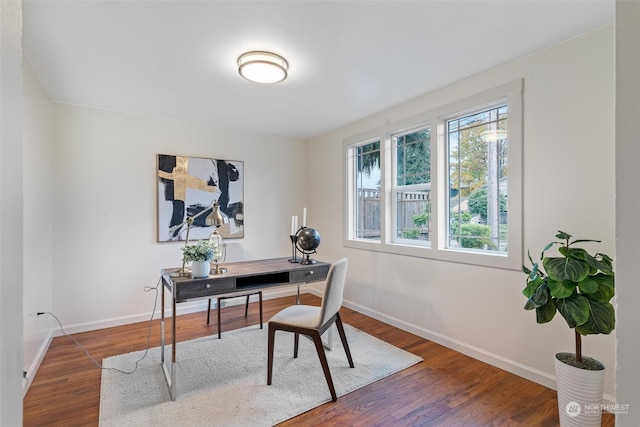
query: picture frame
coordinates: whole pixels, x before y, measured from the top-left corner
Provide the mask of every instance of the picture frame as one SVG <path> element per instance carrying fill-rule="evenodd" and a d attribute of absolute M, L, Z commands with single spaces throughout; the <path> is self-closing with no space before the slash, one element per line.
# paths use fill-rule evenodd
<path fill-rule="evenodd" d="M 193 217 L 204 210 L 210 208 L 215 200 L 219 203 L 221 211 L 229 217 L 229 223 L 218 227 L 218 233 L 225 239 L 244 237 L 244 161 L 158 154 L 156 166 L 157 188 L 157 242 L 185 241 L 186 227 L 177 227 L 189 217 Z M 207 239 L 214 230 L 213 226 L 206 226 L 205 221 L 206 213 L 195 219 L 189 232 L 189 241 Z"/>

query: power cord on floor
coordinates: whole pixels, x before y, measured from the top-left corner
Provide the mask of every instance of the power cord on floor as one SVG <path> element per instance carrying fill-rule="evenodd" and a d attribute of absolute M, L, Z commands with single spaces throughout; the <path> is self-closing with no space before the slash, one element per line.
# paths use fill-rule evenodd
<path fill-rule="evenodd" d="M 156 295 L 154 301 L 153 309 L 148 323 L 148 331 L 146 348 L 141 358 L 136 361 L 134 369 L 130 371 L 126 371 L 116 368 L 112 368 L 104 367 L 93 358 L 85 347 L 78 342 L 72 335 L 66 333 L 60 320 L 56 315 L 48 311 L 38 312 L 37 315 L 47 314 L 53 317 L 57 322 L 63 335 L 69 338 L 82 349 L 90 360 L 99 368 L 103 370 L 109 370 L 119 372 L 125 374 L 133 374 L 137 369 L 139 364 L 147 355 L 150 349 L 151 331 L 152 322 L 156 311 L 159 294 L 158 289 L 161 284 L 161 279 L 159 279 L 155 287 L 147 286 L 143 287 L 145 292 L 149 292 L 155 289 Z"/>

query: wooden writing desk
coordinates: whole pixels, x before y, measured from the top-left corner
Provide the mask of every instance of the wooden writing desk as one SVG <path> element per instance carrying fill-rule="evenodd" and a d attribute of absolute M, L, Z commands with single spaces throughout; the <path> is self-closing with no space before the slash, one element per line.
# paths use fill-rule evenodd
<path fill-rule="evenodd" d="M 228 271 L 222 274 L 210 275 L 206 278 L 195 279 L 188 277 L 171 277 L 171 273 L 180 269 L 162 269 L 161 348 L 161 364 L 172 401 L 176 399 L 176 304 L 187 301 L 201 299 L 207 299 L 213 296 L 226 295 L 259 289 L 263 289 L 278 286 L 298 284 L 298 302 L 299 300 L 299 284 L 325 280 L 327 276 L 330 264 L 325 262 L 318 261 L 314 264 L 304 265 L 297 263 L 291 263 L 285 258 L 276 258 L 223 264 Z M 171 341 L 172 350 L 170 367 L 165 361 L 165 288 L 171 296 L 172 314 Z"/>

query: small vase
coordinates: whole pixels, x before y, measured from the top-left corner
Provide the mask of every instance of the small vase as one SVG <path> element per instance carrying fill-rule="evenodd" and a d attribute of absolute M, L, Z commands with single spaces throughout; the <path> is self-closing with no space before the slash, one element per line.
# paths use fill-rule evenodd
<path fill-rule="evenodd" d="M 191 269 L 193 278 L 205 278 L 209 276 L 210 270 L 210 265 L 209 261 L 192 261 Z"/>

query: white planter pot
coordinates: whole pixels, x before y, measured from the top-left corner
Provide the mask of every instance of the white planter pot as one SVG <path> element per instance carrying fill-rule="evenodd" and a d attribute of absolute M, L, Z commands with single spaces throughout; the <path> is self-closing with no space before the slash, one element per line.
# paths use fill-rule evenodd
<path fill-rule="evenodd" d="M 559 360 L 558 356 L 564 353 L 558 353 L 555 357 L 555 363 L 557 387 L 558 407 L 561 427 L 570 426 L 584 427 L 601 426 L 601 412 L 603 397 L 605 369 L 603 365 L 595 359 L 591 359 L 603 368 L 599 370 L 588 370 L 574 367 Z M 583 359 L 590 359 L 584 356 Z"/>
<path fill-rule="evenodd" d="M 204 278 L 209 276 L 210 270 L 210 265 L 209 261 L 192 261 L 191 269 L 193 278 Z"/>

